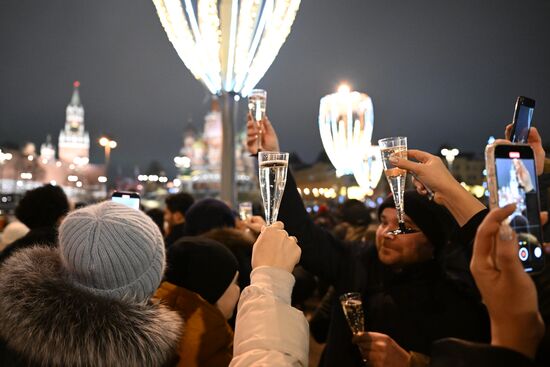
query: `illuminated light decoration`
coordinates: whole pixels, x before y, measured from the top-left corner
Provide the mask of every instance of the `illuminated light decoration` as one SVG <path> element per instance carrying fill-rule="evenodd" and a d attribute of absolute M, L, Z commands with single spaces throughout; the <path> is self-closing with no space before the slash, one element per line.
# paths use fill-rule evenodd
<path fill-rule="evenodd" d="M 223 95 L 223 126 L 221 192 L 222 200 L 236 204 L 235 189 L 235 150 L 233 114 L 236 104 L 242 97 L 246 97 L 261 79 L 271 65 L 288 36 L 302 0 L 153 0 L 160 22 L 179 57 L 197 80 L 201 82 L 213 95 Z"/>
<path fill-rule="evenodd" d="M 34 156 L 30 155 L 27 157 L 28 161 L 33 161 L 34 160 Z"/>
<path fill-rule="evenodd" d="M 58 183 L 54 180 L 51 180 L 50 183 L 52 186 L 56 186 L 57 184 Z"/>
<path fill-rule="evenodd" d="M 32 173 L 25 172 L 20 174 L 21 179 L 25 179 L 28 180 L 32 179 L 33 176 Z"/>
<path fill-rule="evenodd" d="M 334 166 L 338 177 L 349 174 L 353 174 L 358 164 L 362 162 L 370 147 L 374 121 L 374 114 L 372 100 L 367 94 L 356 92 L 351 92 L 349 86 L 343 84 L 336 93 L 325 96 L 320 100 L 319 121 L 319 126 L 321 138 L 324 148 L 331 162 Z"/>
<path fill-rule="evenodd" d="M 383 164 L 381 158 L 380 147 L 371 145 L 367 147 L 367 148 L 362 160 L 357 162 L 353 172 L 357 183 L 364 189 L 368 196 L 372 195 L 379 182 L 383 172 Z"/>
<path fill-rule="evenodd" d="M 98 182 L 101 183 L 106 183 L 107 181 L 107 177 L 103 176 L 99 176 L 98 178 Z"/>
<path fill-rule="evenodd" d="M 69 175 L 68 178 L 67 178 L 69 182 L 76 182 L 78 181 L 78 177 L 74 175 Z"/>
<path fill-rule="evenodd" d="M 81 188 L 83 185 L 81 181 L 77 181 L 76 183 L 76 187 Z"/>
<path fill-rule="evenodd" d="M 153 0 L 161 23 L 170 41 L 181 59 L 194 76 L 204 84 L 213 95 L 223 92 L 234 92 L 246 97 L 262 77 L 274 60 L 289 34 L 301 1 L 299 0 Z"/>

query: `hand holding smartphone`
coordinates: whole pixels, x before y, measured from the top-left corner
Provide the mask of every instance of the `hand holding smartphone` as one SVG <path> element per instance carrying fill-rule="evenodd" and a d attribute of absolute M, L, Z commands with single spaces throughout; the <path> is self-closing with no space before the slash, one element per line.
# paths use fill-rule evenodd
<path fill-rule="evenodd" d="M 535 107 L 535 100 L 523 96 L 519 96 L 516 101 L 515 111 L 514 112 L 513 123 L 510 136 L 510 141 L 514 143 L 520 143 L 524 144 L 528 142 L 529 129 L 530 129 Z"/>
<path fill-rule="evenodd" d="M 491 208 L 502 207 L 512 203 L 516 204 L 516 210 L 507 219 L 508 223 L 516 233 L 518 242 L 518 255 L 526 272 L 540 273 L 544 266 L 544 258 L 542 244 L 542 233 L 540 219 L 540 209 L 538 193 L 538 186 L 534 156 L 531 146 L 524 144 L 496 143 L 487 146 L 485 154 L 486 162 L 488 188 L 490 193 L 489 199 Z"/>

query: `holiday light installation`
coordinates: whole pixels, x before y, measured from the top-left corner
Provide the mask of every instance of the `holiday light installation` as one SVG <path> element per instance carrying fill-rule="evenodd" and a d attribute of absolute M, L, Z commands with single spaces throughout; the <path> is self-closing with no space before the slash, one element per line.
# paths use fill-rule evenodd
<path fill-rule="evenodd" d="M 242 97 L 246 97 L 263 76 L 274 60 L 290 31 L 300 4 L 299 0 L 153 0 L 161 23 L 170 41 L 181 59 L 196 79 L 200 80 L 212 94 L 221 95 L 224 104 L 222 121 L 223 126 L 222 183 L 221 198 L 235 204 L 235 192 L 234 121 L 237 101 Z"/>

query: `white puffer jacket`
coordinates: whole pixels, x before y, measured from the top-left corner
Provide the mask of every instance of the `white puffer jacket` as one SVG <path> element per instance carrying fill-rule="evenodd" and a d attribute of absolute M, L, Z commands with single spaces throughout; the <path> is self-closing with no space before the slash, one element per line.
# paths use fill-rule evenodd
<path fill-rule="evenodd" d="M 280 367 L 308 365 L 309 331 L 308 324 L 302 312 L 291 306 L 291 295 L 295 280 L 291 274 L 281 269 L 270 267 L 257 267 L 251 274 L 251 285 L 244 289 L 239 300 L 234 341 L 234 348 L 233 359 L 229 367 L 261 366 Z"/>

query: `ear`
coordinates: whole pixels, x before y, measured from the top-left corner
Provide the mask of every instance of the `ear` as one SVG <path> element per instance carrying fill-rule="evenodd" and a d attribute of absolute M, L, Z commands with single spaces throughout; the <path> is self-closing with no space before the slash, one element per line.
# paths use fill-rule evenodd
<path fill-rule="evenodd" d="M 174 222 L 179 223 L 181 223 L 185 221 L 185 216 L 181 213 L 178 211 L 172 213 L 172 216 L 174 220 Z"/>

